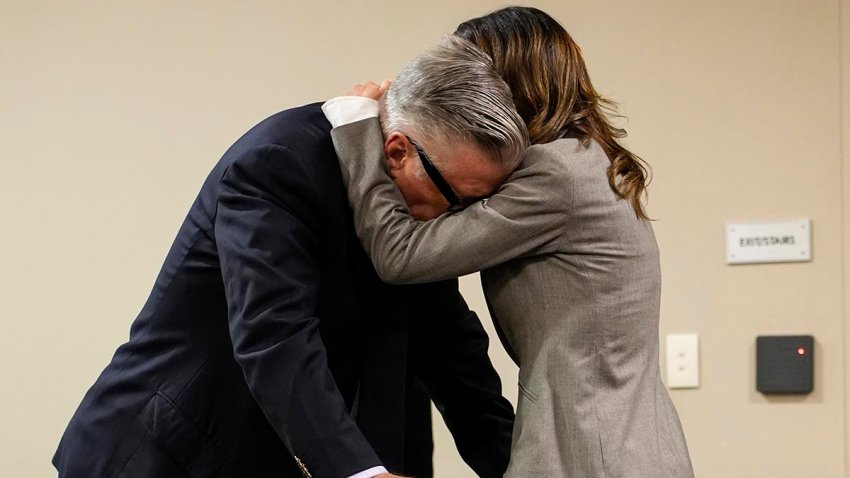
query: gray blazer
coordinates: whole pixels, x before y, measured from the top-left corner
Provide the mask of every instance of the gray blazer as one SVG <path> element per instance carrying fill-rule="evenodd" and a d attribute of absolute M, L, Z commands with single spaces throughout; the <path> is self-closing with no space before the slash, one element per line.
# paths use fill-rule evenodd
<path fill-rule="evenodd" d="M 610 161 L 595 142 L 584 148 L 575 138 L 532 146 L 521 164 L 494 196 L 455 214 L 448 214 L 427 222 L 416 222 L 407 213 L 403 199 L 386 173 L 379 122 L 374 117 L 334 129 L 332 133 L 354 214 L 356 229 L 380 276 L 388 282 L 403 283 L 434 281 L 482 270 L 482 283 L 491 311 L 519 365 L 519 398 L 510 465 L 505 477 L 638 478 L 686 478 L 694 475 L 679 417 L 660 378 L 658 331 L 660 292 L 659 251 L 650 222 L 639 220 L 627 201 L 618 199 L 609 186 L 606 171 Z"/>

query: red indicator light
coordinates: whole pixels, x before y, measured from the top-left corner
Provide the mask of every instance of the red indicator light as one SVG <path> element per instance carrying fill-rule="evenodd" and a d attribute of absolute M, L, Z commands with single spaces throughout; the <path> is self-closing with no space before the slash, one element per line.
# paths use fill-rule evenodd
<path fill-rule="evenodd" d="M 801 347 L 797 349 L 797 351 L 798 355 L 802 355 L 801 356 L 806 354 L 806 352 L 805 348 Z"/>

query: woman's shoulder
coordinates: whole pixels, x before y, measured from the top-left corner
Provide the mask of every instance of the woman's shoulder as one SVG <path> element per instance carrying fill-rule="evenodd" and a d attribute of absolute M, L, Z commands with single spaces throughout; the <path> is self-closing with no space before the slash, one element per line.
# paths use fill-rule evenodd
<path fill-rule="evenodd" d="M 589 157 L 598 156 L 605 157 L 605 153 L 597 142 L 591 140 L 585 143 L 576 138 L 563 138 L 547 143 L 537 144 L 533 145 L 528 149 L 527 156 L 531 156 L 533 160 L 542 161 L 551 160 L 559 158 Z"/>
<path fill-rule="evenodd" d="M 604 152 L 594 140 L 584 144 L 579 139 L 571 138 L 563 138 L 552 142 L 532 145 L 527 151 L 521 167 L 540 173 L 545 173 L 558 176 L 572 175 L 589 166 L 596 170 L 595 166 L 609 162 Z"/>
<path fill-rule="evenodd" d="M 506 184 L 522 186 L 528 191 L 538 194 L 542 191 L 552 189 L 563 190 L 564 186 L 571 182 L 571 173 L 569 163 L 568 152 L 578 145 L 578 141 L 570 140 L 560 140 L 550 143 L 533 145 L 528 148 L 521 163 L 507 179 Z"/>

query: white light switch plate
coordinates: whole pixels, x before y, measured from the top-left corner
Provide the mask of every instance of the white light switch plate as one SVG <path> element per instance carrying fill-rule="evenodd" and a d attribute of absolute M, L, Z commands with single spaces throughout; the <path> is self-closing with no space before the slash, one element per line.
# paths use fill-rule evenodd
<path fill-rule="evenodd" d="M 667 339 L 667 387 L 672 389 L 675 388 L 695 388 L 699 387 L 699 342 L 697 334 L 668 334 Z"/>

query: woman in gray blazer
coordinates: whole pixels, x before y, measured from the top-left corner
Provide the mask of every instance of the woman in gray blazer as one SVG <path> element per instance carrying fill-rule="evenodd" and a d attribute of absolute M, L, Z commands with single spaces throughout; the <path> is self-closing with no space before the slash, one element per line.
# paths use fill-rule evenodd
<path fill-rule="evenodd" d="M 639 159 L 616 141 L 626 133 L 612 126 L 603 110 L 615 106 L 594 91 L 577 45 L 554 19 L 537 9 L 512 7 L 463 23 L 455 34 L 472 42 L 491 57 L 513 93 L 519 113 L 527 124 L 532 145 L 523 161 L 494 196 L 427 222 L 416 222 L 407 213 L 405 203 L 382 168 L 381 128 L 375 117 L 335 128 L 333 135 L 354 212 L 357 232 L 382 279 L 396 283 L 437 281 L 481 270 L 483 287 L 491 311 L 519 368 L 519 398 L 508 477 L 641 478 L 692 478 L 692 466 L 677 413 L 660 378 L 658 332 L 660 289 L 659 254 L 653 230 L 641 203 L 647 174 Z M 447 203 L 456 200 L 449 184 L 440 174 L 440 162 L 430 162 L 425 152 L 414 143 L 425 173 L 446 196 Z"/>

